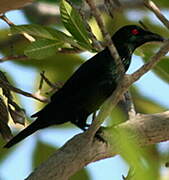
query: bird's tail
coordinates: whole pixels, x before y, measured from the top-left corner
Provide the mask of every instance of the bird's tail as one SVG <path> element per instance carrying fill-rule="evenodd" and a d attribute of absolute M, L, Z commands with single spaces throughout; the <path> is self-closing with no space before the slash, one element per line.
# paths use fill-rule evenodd
<path fill-rule="evenodd" d="M 23 130 L 9 141 L 4 147 L 5 148 L 9 148 L 14 145 L 18 143 L 19 142 L 33 133 L 38 130 L 44 127 L 40 127 L 40 122 L 39 124 L 38 119 L 36 120 L 26 128 Z"/>

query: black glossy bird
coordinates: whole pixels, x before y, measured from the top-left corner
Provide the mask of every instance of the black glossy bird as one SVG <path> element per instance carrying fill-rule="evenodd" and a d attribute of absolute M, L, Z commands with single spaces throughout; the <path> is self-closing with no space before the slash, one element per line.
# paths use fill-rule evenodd
<path fill-rule="evenodd" d="M 8 148 L 12 146 L 22 140 L 36 131 L 40 129 L 45 128 L 51 125 L 61 124 L 69 121 L 77 126 L 82 129 L 85 130 L 87 126 L 86 123 L 87 118 L 91 113 L 95 112 L 112 93 L 116 89 L 118 76 L 115 63 L 107 47 L 106 48 L 80 66 L 80 67 L 66 82 L 61 89 L 56 92 L 51 98 L 51 102 L 47 105 L 40 111 L 31 116 L 37 118 L 34 122 L 22 131 L 7 143 L 4 147 Z M 130 63 L 132 54 L 136 48 L 147 42 L 156 41 L 163 41 L 163 38 L 159 35 L 143 29 L 141 27 L 134 25 L 129 25 L 121 28 L 114 34 L 112 38 L 114 45 L 115 45 L 120 56 L 126 72 L 129 67 Z"/>

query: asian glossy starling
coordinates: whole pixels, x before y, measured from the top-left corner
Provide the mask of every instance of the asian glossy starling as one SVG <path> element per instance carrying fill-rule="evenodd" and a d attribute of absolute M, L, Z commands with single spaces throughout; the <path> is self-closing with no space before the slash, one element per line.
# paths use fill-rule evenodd
<path fill-rule="evenodd" d="M 12 146 L 38 130 L 53 125 L 62 124 L 69 121 L 77 126 L 82 129 L 85 130 L 87 126 L 86 121 L 88 116 L 92 113 L 96 111 L 113 92 L 117 86 L 118 76 L 117 69 L 114 61 L 107 47 L 105 49 L 94 56 L 87 61 L 78 68 L 75 72 L 65 83 L 62 88 L 57 91 L 51 98 L 51 102 L 47 105 L 40 111 L 31 116 L 34 117 L 38 117 L 35 121 L 13 138 L 7 143 L 4 147 L 8 148 Z M 164 39 L 159 35 L 143 29 L 141 27 L 134 25 L 129 25 L 121 28 L 113 35 L 112 40 L 120 56 L 126 72 L 129 67 L 131 60 L 132 54 L 136 48 L 142 45 L 147 42 L 156 41 L 163 41 Z"/>

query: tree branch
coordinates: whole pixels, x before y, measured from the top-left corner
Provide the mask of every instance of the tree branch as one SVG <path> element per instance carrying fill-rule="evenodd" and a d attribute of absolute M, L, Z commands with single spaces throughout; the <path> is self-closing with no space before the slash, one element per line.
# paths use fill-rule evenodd
<path fill-rule="evenodd" d="M 103 137 L 108 143 L 103 143 L 94 138 L 94 140 L 91 140 L 91 134 L 94 135 L 97 130 L 100 126 L 103 121 L 110 113 L 114 106 L 115 106 L 122 95 L 128 88 L 133 82 L 137 80 L 151 68 L 158 62 L 160 58 L 168 52 L 169 48 L 169 42 L 167 41 L 161 48 L 158 53 L 151 58 L 150 62 L 146 64 L 135 73 L 129 76 L 124 76 L 116 90 L 110 98 L 109 98 L 92 125 L 85 133 L 77 135 L 69 141 L 28 177 L 27 180 L 33 180 L 37 179 L 41 180 L 45 180 L 49 179 L 54 180 L 65 180 L 67 179 L 83 167 L 92 162 L 114 156 L 118 153 L 117 151 L 116 142 L 118 139 L 118 133 L 117 129 L 125 129 L 128 131 L 135 132 L 128 138 L 136 138 L 139 145 L 142 146 L 146 145 L 153 144 L 164 141 L 169 140 L 169 111 L 161 113 L 149 115 L 137 114 L 133 120 L 129 120 L 113 128 L 108 128 L 103 131 Z"/>
<path fill-rule="evenodd" d="M 149 0 L 144 0 L 144 5 L 155 14 L 158 19 L 169 29 L 169 22 L 166 17 L 162 14 L 160 10 L 153 1 Z"/>
<path fill-rule="evenodd" d="M 31 174 L 29 176 L 26 180 L 36 180 L 34 179 L 42 180 L 66 180 L 76 172 L 88 164 L 99 160 L 114 156 L 118 154 L 116 146 L 116 141 L 119 135 L 118 134 L 117 127 L 120 131 L 121 129 L 129 131 L 134 132 L 129 138 L 136 138 L 139 145 L 142 146 L 158 143 L 164 141 L 169 140 L 169 111 L 166 112 L 148 115 L 142 114 L 137 114 L 134 120 L 129 120 L 113 128 L 103 130 L 103 138 L 108 140 L 108 144 L 100 142 L 96 137 L 93 141 L 89 141 L 85 133 L 79 134 L 75 136 L 70 140 L 61 148 L 57 151 L 45 162 L 39 167 Z"/>
<path fill-rule="evenodd" d="M 151 58 L 149 62 L 145 64 L 135 72 L 133 74 L 129 75 L 124 75 L 119 81 L 118 85 L 116 89 L 113 93 L 106 101 L 103 106 L 102 106 L 98 115 L 95 119 L 92 124 L 86 132 L 88 133 L 88 137 L 92 138 L 95 134 L 107 116 L 109 116 L 113 109 L 117 104 L 122 97 L 123 95 L 133 83 L 143 76 L 146 73 L 154 67 L 160 60 L 164 55 L 168 53 L 169 49 L 169 41 L 166 41 L 165 43 L 155 55 Z"/>
<path fill-rule="evenodd" d="M 117 67 L 117 71 L 119 75 L 123 75 L 124 73 L 124 67 L 122 63 L 121 59 L 117 51 L 115 46 L 112 41 L 110 36 L 105 27 L 103 21 L 101 17 L 101 15 L 93 0 L 86 0 L 86 1 L 88 4 L 90 8 L 92 13 L 95 18 L 100 29 L 105 40 L 106 45 L 108 48 L 114 60 Z"/>
<path fill-rule="evenodd" d="M 16 55 L 12 56 L 8 56 L 0 58 L 0 63 L 7 61 L 20 60 L 27 60 L 28 59 L 27 56 L 23 55 Z"/>
<path fill-rule="evenodd" d="M 11 0 L 13 1 L 7 0 L 1 0 L 0 3 L 0 13 L 4 13 L 10 10 L 18 9 L 21 8 L 27 4 L 32 2 L 34 0 Z"/>
<path fill-rule="evenodd" d="M 49 102 L 49 101 L 46 97 L 42 96 L 37 93 L 33 93 L 35 94 L 27 92 L 17 88 L 13 86 L 9 83 L 5 81 L 1 78 L 1 75 L 0 77 L 0 86 L 1 88 L 5 88 L 10 90 L 16 93 L 23 95 L 27 97 L 29 97 L 33 98 L 42 102 Z"/>

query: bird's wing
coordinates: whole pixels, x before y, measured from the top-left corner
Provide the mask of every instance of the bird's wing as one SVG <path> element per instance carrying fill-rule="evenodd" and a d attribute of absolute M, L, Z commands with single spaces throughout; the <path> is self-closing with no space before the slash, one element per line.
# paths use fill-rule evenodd
<path fill-rule="evenodd" d="M 65 99 L 75 96 L 81 92 L 82 91 L 89 91 L 88 87 L 89 88 L 92 87 L 97 84 L 103 74 L 104 70 L 102 63 L 103 62 L 102 58 L 104 58 L 104 51 L 102 51 L 87 61 L 78 68 L 75 72 L 66 82 L 60 90 L 53 95 L 52 95 L 51 99 L 52 101 L 56 99 L 57 101 Z"/>
<path fill-rule="evenodd" d="M 87 107 L 88 105 L 95 104 L 95 101 L 108 92 L 111 89 L 104 84 L 106 80 L 104 79 L 108 77 L 105 73 L 107 73 L 107 68 L 109 65 L 108 61 L 109 62 L 113 61 L 107 50 L 103 50 L 103 51 L 94 56 L 79 67 L 75 72 L 66 82 L 61 89 L 51 96 L 51 102 L 44 108 L 40 111 L 33 115 L 32 117 L 35 117 L 40 115 L 44 113 L 49 109 L 51 110 L 49 111 L 55 111 L 60 109 L 64 109 L 62 107 L 66 108 L 67 107 L 73 109 Z M 113 79 L 112 75 L 109 79 Z"/>

